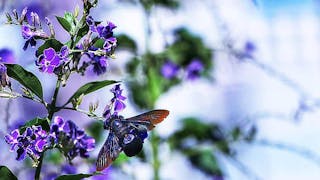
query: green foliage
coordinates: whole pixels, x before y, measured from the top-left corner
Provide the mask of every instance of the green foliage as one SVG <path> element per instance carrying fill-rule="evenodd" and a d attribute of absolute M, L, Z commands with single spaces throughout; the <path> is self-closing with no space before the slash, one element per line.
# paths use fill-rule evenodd
<path fill-rule="evenodd" d="M 152 109 L 155 103 L 160 96 L 162 94 L 168 91 L 172 87 L 182 82 L 177 76 L 171 79 L 167 79 L 162 76 L 161 71 L 162 65 L 168 60 L 172 61 L 184 69 L 195 59 L 197 59 L 203 63 L 204 67 L 204 75 L 208 75 L 211 70 L 212 66 L 212 58 L 213 54 L 209 48 L 207 48 L 202 39 L 190 33 L 184 29 L 179 29 L 175 31 L 175 41 L 170 45 L 167 48 L 164 52 L 160 53 L 154 53 L 148 52 L 140 58 L 136 57 L 132 58 L 126 67 L 127 70 L 133 78 L 133 80 L 129 82 L 129 87 L 132 93 L 132 99 L 135 104 L 140 108 L 145 109 Z"/>
<path fill-rule="evenodd" d="M 127 156 L 122 152 L 123 153 L 120 153 L 118 157 L 112 164 L 114 166 L 118 167 L 125 163 L 129 161 L 129 157 Z"/>
<path fill-rule="evenodd" d="M 220 168 L 220 166 L 212 150 L 208 149 L 204 149 L 202 150 L 198 149 L 194 149 L 192 150 L 186 152 L 186 153 L 190 160 L 190 162 L 200 170 L 207 174 L 217 176 L 222 176 L 223 174 Z"/>
<path fill-rule="evenodd" d="M 0 179 L 3 180 L 18 180 L 16 176 L 5 166 L 0 166 Z"/>
<path fill-rule="evenodd" d="M 64 45 L 61 42 L 55 39 L 49 39 L 45 41 L 44 44 L 39 47 L 36 52 L 36 56 L 38 57 L 44 53 L 42 52 L 46 49 L 51 47 L 52 48 L 57 52 L 59 52 L 61 48 Z"/>
<path fill-rule="evenodd" d="M 77 174 L 63 175 L 56 178 L 55 180 L 81 180 L 85 178 L 91 177 L 92 176 L 97 175 L 100 173 L 95 173 L 93 174 Z"/>
<path fill-rule="evenodd" d="M 99 141 L 107 139 L 107 137 L 103 137 L 102 134 L 103 130 L 104 132 L 103 126 L 103 122 L 101 121 L 94 121 L 92 122 L 91 122 L 89 126 L 86 129 L 89 135 L 93 137 L 96 141 L 96 142 L 100 142 Z"/>
<path fill-rule="evenodd" d="M 80 87 L 69 99 L 65 104 L 65 105 L 69 103 L 73 100 L 75 100 L 79 98 L 81 96 L 86 95 L 93 92 L 98 90 L 106 86 L 113 84 L 118 83 L 118 81 L 108 80 L 104 80 L 106 81 L 97 81 L 88 83 Z"/>
<path fill-rule="evenodd" d="M 28 89 L 41 99 L 43 99 L 43 92 L 41 83 L 37 77 L 32 73 L 26 70 L 21 66 L 17 64 L 6 64 L 8 76 L 16 80 L 22 85 L 26 88 Z"/>
<path fill-rule="evenodd" d="M 140 2 L 147 11 L 150 11 L 153 6 L 164 6 L 162 7 L 173 9 L 177 9 L 179 6 L 179 1 L 177 0 L 140 0 Z"/>
<path fill-rule="evenodd" d="M 131 52 L 136 54 L 138 49 L 137 50 L 137 45 L 135 41 L 131 38 L 128 36 L 124 34 L 119 34 L 121 35 L 116 36 L 118 44 L 117 49 L 120 50 L 118 49 L 123 49 L 131 51 Z"/>
<path fill-rule="evenodd" d="M 70 34 L 74 34 L 75 29 L 76 25 L 76 19 L 72 13 L 68 12 L 66 12 L 63 17 L 56 16 L 56 18 L 62 27 Z"/>
<path fill-rule="evenodd" d="M 212 50 L 207 47 L 204 43 L 201 38 L 190 33 L 187 29 L 181 28 L 176 30 L 175 29 L 174 35 L 175 39 L 174 43 L 169 46 L 168 47 L 165 53 L 166 53 L 168 57 L 167 58 L 171 60 L 177 64 L 181 65 L 185 67 L 194 59 L 199 59 L 204 65 L 206 74 L 213 66 L 212 61 L 213 63 L 212 58 L 213 57 Z"/>
<path fill-rule="evenodd" d="M 80 40 L 81 38 L 85 36 L 88 32 L 89 30 L 89 26 L 86 24 L 84 24 L 78 31 L 76 37 L 76 39 L 74 43 L 77 44 Z"/>
<path fill-rule="evenodd" d="M 48 161 L 56 165 L 58 165 L 64 162 L 65 160 L 60 151 L 56 149 L 53 149 L 49 151 L 46 151 L 45 161 L 47 162 Z"/>
<path fill-rule="evenodd" d="M 39 117 L 35 118 L 25 123 L 25 125 L 23 125 L 23 126 L 19 128 L 20 133 L 23 133 L 26 129 L 28 127 L 35 126 L 39 126 L 39 124 L 42 128 L 44 130 L 48 132 L 50 129 L 50 127 L 49 122 L 47 118 L 37 118 Z"/>
<path fill-rule="evenodd" d="M 67 19 L 66 21 L 66 19 L 62 17 L 56 16 L 56 18 L 60 24 L 66 31 L 70 33 L 72 29 L 71 30 L 71 25 L 68 21 Z"/>

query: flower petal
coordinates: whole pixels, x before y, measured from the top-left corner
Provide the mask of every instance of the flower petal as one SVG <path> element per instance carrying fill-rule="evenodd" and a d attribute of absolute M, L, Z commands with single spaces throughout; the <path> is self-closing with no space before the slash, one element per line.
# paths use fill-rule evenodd
<path fill-rule="evenodd" d="M 51 60 L 55 57 L 56 53 L 56 52 L 53 48 L 49 47 L 51 48 L 45 49 L 43 53 L 46 59 Z"/>

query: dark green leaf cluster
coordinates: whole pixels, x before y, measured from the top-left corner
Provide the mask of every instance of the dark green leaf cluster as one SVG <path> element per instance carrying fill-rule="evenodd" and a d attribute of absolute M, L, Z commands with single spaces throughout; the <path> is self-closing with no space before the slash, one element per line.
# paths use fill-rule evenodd
<path fill-rule="evenodd" d="M 168 91 L 172 87 L 182 82 L 183 78 L 176 77 L 169 79 L 165 78 L 161 73 L 161 69 L 164 63 L 169 60 L 180 66 L 183 70 L 195 59 L 199 59 L 204 66 L 203 76 L 209 77 L 209 73 L 213 66 L 212 61 L 212 52 L 204 43 L 201 38 L 192 34 L 185 29 L 179 29 L 174 32 L 175 37 L 175 41 L 171 44 L 167 46 L 165 51 L 161 53 L 155 53 L 147 52 L 140 57 L 133 57 L 126 67 L 127 71 L 133 79 L 129 83 L 133 101 L 138 107 L 143 108 L 152 109 L 156 101 L 160 95 Z M 124 37 L 119 40 L 119 48 L 129 49 L 135 53 L 136 53 L 136 45 L 133 40 L 127 37 Z"/>
<path fill-rule="evenodd" d="M 169 139 L 170 144 L 172 148 L 181 152 L 186 155 L 192 164 L 204 172 L 211 175 L 216 175 L 220 176 L 223 174 L 219 164 L 215 157 L 217 152 L 219 152 L 227 156 L 231 157 L 236 156 L 236 150 L 232 146 L 233 143 L 243 141 L 250 142 L 254 138 L 256 130 L 255 127 L 250 128 L 250 130 L 246 131 L 241 128 L 237 126 L 230 130 L 219 125 L 214 123 L 208 124 L 202 123 L 199 119 L 193 118 L 184 118 L 182 128 L 174 133 Z"/>

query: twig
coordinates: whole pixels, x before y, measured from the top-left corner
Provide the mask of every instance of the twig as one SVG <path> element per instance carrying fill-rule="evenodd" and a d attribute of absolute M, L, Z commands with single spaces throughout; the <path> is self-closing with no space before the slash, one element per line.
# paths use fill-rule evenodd
<path fill-rule="evenodd" d="M 320 166 L 320 155 L 319 155 L 312 151 L 306 148 L 295 145 L 279 142 L 273 142 L 266 140 L 256 140 L 252 142 L 252 143 L 256 145 L 265 146 L 281 150 L 283 150 L 291 152 L 301 156 L 315 163 L 319 166 Z"/>
<path fill-rule="evenodd" d="M 262 179 L 248 167 L 240 161 L 234 157 L 228 156 L 227 155 L 229 162 L 232 162 L 230 163 L 245 175 L 249 177 L 251 179 L 257 180 Z"/>

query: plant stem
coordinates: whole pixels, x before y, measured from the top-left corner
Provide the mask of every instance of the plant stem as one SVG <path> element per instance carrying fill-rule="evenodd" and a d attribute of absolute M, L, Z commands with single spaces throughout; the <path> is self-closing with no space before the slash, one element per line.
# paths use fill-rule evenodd
<path fill-rule="evenodd" d="M 52 101 L 49 107 L 48 106 L 49 110 L 48 108 L 49 115 L 48 113 L 48 119 L 51 120 L 53 116 L 53 115 L 56 111 L 56 102 L 57 98 L 61 83 L 61 79 L 59 75 L 57 80 L 55 89 L 54 94 L 52 98 Z"/>
<path fill-rule="evenodd" d="M 39 180 L 40 178 L 40 176 L 42 165 L 44 154 L 46 152 L 43 152 L 40 157 L 38 166 L 37 166 L 35 174 L 35 180 Z"/>
<path fill-rule="evenodd" d="M 155 180 L 159 180 L 160 178 L 159 174 L 160 164 L 161 163 L 158 156 L 159 149 L 158 148 L 159 141 L 159 137 L 154 130 L 153 132 L 152 130 L 151 135 L 151 143 L 152 149 L 153 163 L 152 161 L 153 168 L 153 172 L 154 176 L 153 179 Z"/>
<path fill-rule="evenodd" d="M 55 90 L 53 95 L 51 104 L 47 107 L 48 113 L 48 118 L 51 122 L 53 116 L 56 111 L 56 102 L 57 98 L 61 83 L 61 78 L 59 75 L 56 84 Z M 35 176 L 35 180 L 39 180 L 42 166 L 43 159 L 45 154 L 45 151 L 43 151 L 39 159 L 39 163 L 36 169 Z"/>

